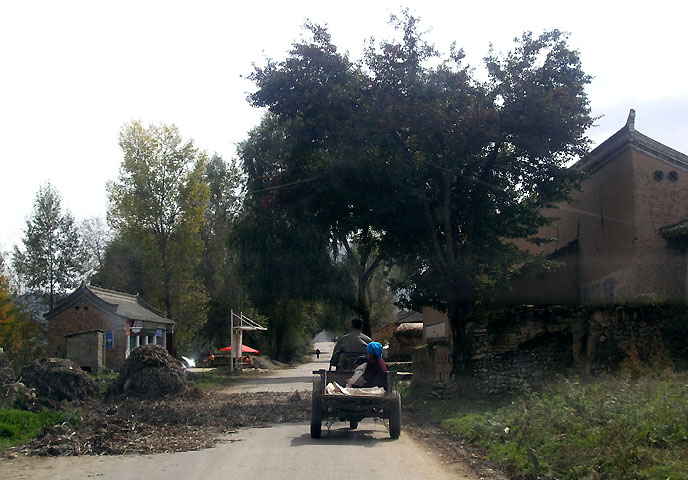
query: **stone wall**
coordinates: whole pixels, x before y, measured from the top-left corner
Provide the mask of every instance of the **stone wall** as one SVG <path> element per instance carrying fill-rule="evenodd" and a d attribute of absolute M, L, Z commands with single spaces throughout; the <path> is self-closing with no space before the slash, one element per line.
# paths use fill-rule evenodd
<path fill-rule="evenodd" d="M 482 393 L 502 393 L 507 391 L 537 388 L 554 375 L 573 367 L 590 374 L 598 374 L 604 371 L 614 371 L 635 354 L 640 362 L 661 363 L 673 358 L 685 358 L 688 354 L 688 317 L 685 306 L 667 305 L 620 306 L 598 308 L 553 306 L 541 307 L 528 305 L 496 310 L 485 316 L 485 320 L 470 327 L 473 335 L 473 367 L 475 386 Z M 422 382 L 446 381 L 451 371 L 450 342 L 440 343 L 428 343 L 415 350 L 413 355 L 414 380 Z"/>

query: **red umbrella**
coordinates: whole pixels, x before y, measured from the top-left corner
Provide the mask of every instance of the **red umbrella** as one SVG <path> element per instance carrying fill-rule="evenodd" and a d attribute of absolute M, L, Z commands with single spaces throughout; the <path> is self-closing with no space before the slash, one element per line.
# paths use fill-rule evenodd
<path fill-rule="evenodd" d="M 242 345 L 241 352 L 244 353 L 250 353 L 257 354 L 260 352 L 259 351 L 250 347 L 246 345 Z M 222 351 L 231 351 L 231 346 L 226 347 L 219 349 Z"/>

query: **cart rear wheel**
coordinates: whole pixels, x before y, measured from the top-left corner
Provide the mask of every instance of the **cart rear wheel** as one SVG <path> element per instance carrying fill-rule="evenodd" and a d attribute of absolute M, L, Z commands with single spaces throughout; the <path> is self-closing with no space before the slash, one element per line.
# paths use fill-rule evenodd
<path fill-rule="evenodd" d="M 391 439 L 398 439 L 400 435 L 401 429 L 401 398 L 397 390 L 392 392 L 393 399 L 390 410 L 389 423 L 389 431 Z"/>
<path fill-rule="evenodd" d="M 321 438 L 322 409 L 322 382 L 320 378 L 315 378 L 313 381 L 312 406 L 311 418 L 310 433 L 312 438 Z"/>

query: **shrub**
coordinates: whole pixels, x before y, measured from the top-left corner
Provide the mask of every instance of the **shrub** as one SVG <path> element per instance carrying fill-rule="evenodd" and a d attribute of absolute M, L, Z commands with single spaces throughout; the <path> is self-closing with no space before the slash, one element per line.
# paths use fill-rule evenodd
<path fill-rule="evenodd" d="M 587 382 L 579 379 L 562 379 L 546 387 L 542 392 L 525 395 L 506 407 L 481 413 L 457 411 L 443 422 L 449 428 L 485 449 L 490 457 L 525 475 L 550 475 L 556 478 L 573 480 L 583 478 L 628 479 L 688 478 L 688 458 L 685 453 L 688 442 L 688 375 L 665 371 L 636 378 L 629 376 L 604 376 Z"/>

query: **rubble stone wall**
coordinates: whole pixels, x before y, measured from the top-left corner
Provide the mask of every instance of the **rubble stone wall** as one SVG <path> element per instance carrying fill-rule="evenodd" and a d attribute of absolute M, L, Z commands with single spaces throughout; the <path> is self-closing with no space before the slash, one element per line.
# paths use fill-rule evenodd
<path fill-rule="evenodd" d="M 555 374 L 574 366 L 590 374 L 612 371 L 636 354 L 641 362 L 660 363 L 673 358 L 685 358 L 688 354 L 688 316 L 685 306 L 668 305 L 616 306 L 593 308 L 557 306 L 540 307 L 527 305 L 502 309 L 492 312 L 482 322 L 470 326 L 473 337 L 473 369 L 476 388 L 483 393 L 497 393 L 538 387 Z M 451 349 L 448 342 L 427 344 L 414 350 L 414 381 L 427 382 L 442 382 L 447 380 L 451 371 Z"/>

